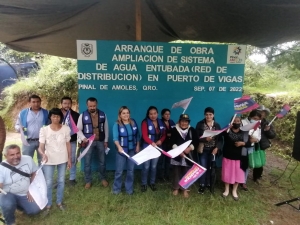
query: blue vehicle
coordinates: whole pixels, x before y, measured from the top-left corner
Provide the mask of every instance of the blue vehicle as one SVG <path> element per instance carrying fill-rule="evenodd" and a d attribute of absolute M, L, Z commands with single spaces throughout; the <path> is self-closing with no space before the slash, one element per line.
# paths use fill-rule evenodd
<path fill-rule="evenodd" d="M 34 70 L 38 70 L 39 66 L 37 62 L 16 63 L 13 63 L 9 64 L 4 61 L 0 61 L 0 93 L 2 92 L 4 88 L 13 84 L 20 78 L 23 77 L 28 77 L 29 74 Z"/>

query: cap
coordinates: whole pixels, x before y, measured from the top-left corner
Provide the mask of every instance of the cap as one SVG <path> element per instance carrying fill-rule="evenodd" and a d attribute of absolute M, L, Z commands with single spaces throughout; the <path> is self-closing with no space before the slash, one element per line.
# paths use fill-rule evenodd
<path fill-rule="evenodd" d="M 259 111 L 265 111 L 268 116 L 270 114 L 270 110 L 263 105 L 261 105 L 256 109 Z"/>
<path fill-rule="evenodd" d="M 182 120 L 189 121 L 190 123 L 190 119 L 188 114 L 181 114 L 179 120 L 179 121 Z"/>

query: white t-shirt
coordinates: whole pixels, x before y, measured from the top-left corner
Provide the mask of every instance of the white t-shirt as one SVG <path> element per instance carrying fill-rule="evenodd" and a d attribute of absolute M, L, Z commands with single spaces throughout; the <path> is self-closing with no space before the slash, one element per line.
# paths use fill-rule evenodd
<path fill-rule="evenodd" d="M 3 190 L 17 195 L 23 196 L 27 194 L 30 183 L 30 178 L 28 177 L 23 176 L 18 173 L 16 173 L 9 169 L 1 165 L 0 166 L 0 181 L 3 185 Z M 22 155 L 21 158 L 20 163 L 16 166 L 14 167 L 26 173 L 31 174 L 37 170 L 38 168 L 30 156 Z M 2 162 L 7 162 L 6 160 Z"/>
<path fill-rule="evenodd" d="M 65 125 L 62 125 L 61 129 L 57 131 L 52 130 L 49 125 L 40 129 L 39 142 L 41 143 L 45 143 L 45 153 L 48 157 L 48 161 L 45 165 L 56 165 L 60 164 L 65 163 L 68 161 L 68 155 L 66 143 L 70 141 L 70 133 L 71 131 L 69 127 Z"/>

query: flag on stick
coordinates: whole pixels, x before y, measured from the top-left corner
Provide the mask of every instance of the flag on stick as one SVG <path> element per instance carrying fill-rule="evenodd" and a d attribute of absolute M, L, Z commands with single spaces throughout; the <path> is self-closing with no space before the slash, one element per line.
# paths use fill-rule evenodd
<path fill-rule="evenodd" d="M 255 122 L 257 123 L 250 123 L 244 126 L 240 127 L 240 130 L 245 131 L 249 131 L 253 129 L 255 130 L 259 127 L 260 123 L 260 121 Z"/>
<path fill-rule="evenodd" d="M 287 104 L 285 104 L 281 110 L 276 116 L 278 118 L 283 118 L 290 110 L 291 109 L 289 105 Z"/>
<path fill-rule="evenodd" d="M 203 134 L 200 138 L 212 137 L 217 135 L 221 133 L 227 129 L 228 129 L 228 126 L 227 126 L 221 130 L 205 130 Z"/>
<path fill-rule="evenodd" d="M 78 162 L 83 158 L 90 148 L 90 147 L 92 144 L 95 138 L 95 134 L 93 135 L 89 138 L 88 139 L 89 142 L 87 146 L 82 152 L 79 156 L 77 160 Z"/>
<path fill-rule="evenodd" d="M 36 172 L 36 174 L 33 181 L 31 183 L 29 187 L 29 191 L 34 200 L 39 207 L 41 209 L 42 209 L 46 206 L 48 202 L 47 193 L 47 187 L 44 175 L 42 170 L 41 169 L 44 163 L 42 163 L 42 164 Z"/>
<path fill-rule="evenodd" d="M 273 123 L 276 118 L 283 118 L 290 110 L 291 109 L 289 105 L 287 104 L 286 103 L 277 115 L 276 115 L 268 125 L 269 126 Z"/>
<path fill-rule="evenodd" d="M 69 127 L 71 131 L 70 135 L 72 135 L 78 132 L 79 130 L 77 126 L 74 121 L 73 116 L 72 118 L 71 112 L 72 111 L 68 110 L 63 122 L 65 125 L 69 126 Z"/>
<path fill-rule="evenodd" d="M 248 112 L 255 109 L 259 107 L 259 105 L 249 96 L 243 96 L 240 98 L 235 98 L 234 101 L 234 106 L 235 114 L 241 114 L 247 112 Z"/>
<path fill-rule="evenodd" d="M 206 169 L 198 164 L 194 163 L 193 167 L 189 170 L 188 171 L 179 182 L 179 184 L 182 188 L 186 189 L 188 188 L 197 180 L 206 172 Z"/>
<path fill-rule="evenodd" d="M 184 109 L 183 113 L 182 114 L 185 112 L 189 105 L 193 97 L 187 99 L 185 99 L 175 103 L 172 105 L 172 109 L 175 108 L 176 108 L 180 107 Z"/>
<path fill-rule="evenodd" d="M 124 151 L 121 153 L 124 154 L 127 158 L 133 162 L 138 165 L 138 163 Z"/>
<path fill-rule="evenodd" d="M 159 151 L 151 145 L 149 145 L 141 151 L 132 157 L 131 157 L 137 164 L 138 165 L 142 164 L 142 163 L 151 159 L 159 157 L 161 155 L 160 151 Z"/>

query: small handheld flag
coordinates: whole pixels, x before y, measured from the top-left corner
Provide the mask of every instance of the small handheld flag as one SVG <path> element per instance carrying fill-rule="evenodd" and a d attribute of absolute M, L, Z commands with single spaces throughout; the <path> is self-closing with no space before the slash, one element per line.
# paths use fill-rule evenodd
<path fill-rule="evenodd" d="M 255 109 L 259 107 L 259 105 L 249 96 L 241 96 L 243 97 L 234 99 L 234 106 L 235 114 L 241 114 L 247 112 L 248 112 Z"/>
<path fill-rule="evenodd" d="M 185 114 L 184 113 L 188 107 L 193 97 L 190 98 L 186 99 L 185 99 L 175 103 L 172 105 L 172 109 L 175 108 L 176 108 L 180 107 L 184 109 L 183 113 L 181 114 Z"/>
<path fill-rule="evenodd" d="M 269 126 L 273 123 L 276 118 L 282 118 L 290 111 L 291 107 L 287 104 L 286 103 L 277 115 L 276 115 L 268 125 Z"/>
<path fill-rule="evenodd" d="M 278 118 L 283 118 L 290 110 L 291 109 L 289 105 L 287 104 L 285 104 L 281 110 L 276 116 Z"/>

